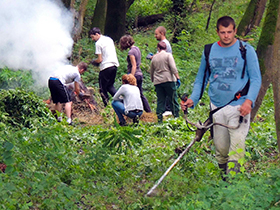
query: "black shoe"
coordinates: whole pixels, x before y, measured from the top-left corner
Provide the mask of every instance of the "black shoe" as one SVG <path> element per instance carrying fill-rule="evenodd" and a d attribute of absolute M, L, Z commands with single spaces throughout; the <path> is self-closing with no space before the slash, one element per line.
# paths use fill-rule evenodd
<path fill-rule="evenodd" d="M 122 126 L 127 126 L 126 122 L 124 121 L 125 122 L 120 122 L 119 125 Z"/>
<path fill-rule="evenodd" d="M 223 181 L 227 181 L 227 178 L 224 176 L 228 173 L 226 173 L 227 169 L 227 163 L 223 163 L 225 164 L 218 164 L 220 169 L 221 169 L 221 177 Z"/>
<path fill-rule="evenodd" d="M 139 122 L 139 116 L 137 114 L 133 119 L 133 123 L 136 124 L 140 123 Z"/>
<path fill-rule="evenodd" d="M 230 163 L 230 162 L 234 163 L 234 167 L 229 169 L 228 167 L 227 170 L 227 174 L 228 174 L 232 171 L 233 171 L 237 174 L 238 173 L 240 173 L 240 169 L 241 165 L 237 162 L 239 161 L 234 160 L 231 160 L 227 162 Z"/>

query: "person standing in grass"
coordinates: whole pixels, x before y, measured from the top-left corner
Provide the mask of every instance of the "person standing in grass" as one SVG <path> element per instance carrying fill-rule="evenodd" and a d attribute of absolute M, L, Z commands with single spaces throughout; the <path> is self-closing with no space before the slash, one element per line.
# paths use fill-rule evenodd
<path fill-rule="evenodd" d="M 213 128 L 214 134 L 213 138 L 216 149 L 216 156 L 219 166 L 226 175 L 231 171 L 240 172 L 240 166 L 238 160 L 244 157 L 245 153 L 245 140 L 249 130 L 250 122 L 250 115 L 251 111 L 259 92 L 261 84 L 261 75 L 257 56 L 254 48 L 250 45 L 239 40 L 235 36 L 237 31 L 234 19 L 228 16 L 225 16 L 218 19 L 216 27 L 217 35 L 220 37 L 218 42 L 213 43 L 207 61 L 203 52 L 201 62 L 195 82 L 192 94 L 185 102 L 181 100 L 181 106 L 184 111 L 188 107 L 194 107 L 199 101 L 207 83 L 209 83 L 208 94 L 210 98 L 211 104 L 210 104 L 213 122 L 234 126 L 240 125 L 238 129 L 231 129 L 216 125 Z M 240 51 L 243 45 L 247 51 Z M 245 52 L 245 58 L 241 53 Z M 208 71 L 205 70 L 208 66 Z"/>
<path fill-rule="evenodd" d="M 72 104 L 71 98 L 70 94 L 65 85 L 74 82 L 74 85 L 75 93 L 81 98 L 85 97 L 84 96 L 82 92 L 80 92 L 79 82 L 81 81 L 81 74 L 83 74 L 87 69 L 87 64 L 83 62 L 81 62 L 75 67 L 71 65 L 66 65 L 58 69 L 49 79 L 48 84 L 53 102 L 55 103 L 55 109 L 56 111 L 61 112 L 62 108 L 62 104 L 65 103 L 65 113 L 67 117 L 67 123 L 72 124 L 71 114 Z M 62 121 L 62 117 L 58 115 L 57 119 L 59 122 Z"/>
<path fill-rule="evenodd" d="M 100 93 L 105 107 L 107 106 L 109 99 L 108 91 L 113 97 L 116 92 L 114 85 L 117 69 L 119 65 L 116 52 L 115 47 L 113 40 L 109 37 L 102 35 L 100 29 L 96 27 L 93 27 L 89 32 L 89 34 L 92 39 L 92 40 L 96 42 L 95 44 L 96 48 L 95 49 L 95 53 L 98 57 L 94 60 L 92 62 L 93 65 L 98 66 L 98 64 L 100 68 L 99 77 L 99 83 Z"/>
<path fill-rule="evenodd" d="M 123 84 L 116 93 L 113 98 L 112 106 L 116 113 L 119 119 L 119 125 L 122 126 L 126 126 L 126 122 L 124 118 L 124 116 L 126 116 L 133 119 L 133 123 L 138 123 L 139 119 L 143 112 L 143 105 L 141 100 L 141 96 L 139 88 L 137 86 L 136 78 L 131 74 L 126 74 L 122 76 L 122 84 Z"/>
<path fill-rule="evenodd" d="M 172 48 L 170 42 L 167 40 L 166 35 L 166 28 L 162 26 L 160 26 L 156 28 L 154 34 L 155 37 L 159 42 L 162 41 L 166 44 L 166 51 L 167 53 L 171 53 L 172 55 Z M 171 107 L 168 101 L 169 101 L 167 97 L 165 104 L 166 102 L 165 109 L 165 113 L 164 111 L 163 116 L 165 116 L 172 115 L 171 108 Z"/>
<path fill-rule="evenodd" d="M 144 109 L 147 112 L 151 112 L 151 108 L 150 107 L 147 99 L 144 95 L 143 92 L 142 84 L 143 80 L 143 74 L 140 68 L 141 62 L 141 52 L 139 48 L 133 44 L 135 44 L 135 42 L 131 36 L 129 35 L 125 35 L 120 38 L 120 44 L 121 50 L 125 50 L 129 48 L 127 59 L 127 73 L 130 74 L 131 74 L 136 78 L 137 82 L 137 87 L 139 88 L 141 96 L 141 99 L 143 103 Z"/>
<path fill-rule="evenodd" d="M 160 124 L 163 120 L 163 114 L 165 110 L 165 103 L 167 99 L 174 117 L 179 117 L 179 106 L 177 93 L 177 89 L 181 85 L 180 79 L 176 65 L 173 57 L 171 53 L 166 53 L 166 45 L 164 41 L 160 41 L 157 46 L 159 53 L 153 56 L 150 69 L 151 79 L 154 84 L 156 90 L 157 98 L 157 107 L 156 112 L 158 119 L 158 121 Z"/>

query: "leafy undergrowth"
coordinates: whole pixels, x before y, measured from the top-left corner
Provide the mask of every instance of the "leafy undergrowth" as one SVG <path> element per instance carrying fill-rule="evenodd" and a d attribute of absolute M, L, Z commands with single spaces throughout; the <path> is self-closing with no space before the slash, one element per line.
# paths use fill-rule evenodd
<path fill-rule="evenodd" d="M 85 126 L 69 126 L 65 121 L 58 123 L 49 115 L 40 116 L 41 120 L 46 123 L 30 127 L 22 126 L 17 128 L 8 124 L 0 127 L 1 155 L 0 163 L 7 165 L 4 173 L 0 173 L 0 203 L 1 209 L 278 209 L 280 196 L 280 172 L 279 165 L 280 159 L 277 153 L 276 137 L 274 131 L 273 110 L 269 108 L 273 102 L 269 100 L 272 93 L 270 88 L 256 121 L 252 123 L 252 129 L 248 136 L 246 156 L 243 165 L 245 169 L 243 173 L 236 175 L 229 175 L 227 183 L 221 180 L 214 154 L 213 142 L 208 139 L 210 133 L 206 133 L 201 142 L 197 142 L 168 175 L 149 198 L 146 194 L 178 156 L 173 150 L 189 143 L 194 137 L 194 133 L 189 130 L 183 118 L 174 119 L 170 118 L 165 120 L 163 124 L 140 122 L 139 126 L 120 127 L 112 116 L 107 125 Z M 189 118 L 194 120 L 198 118 L 203 119 L 205 115 L 195 116 L 195 111 L 190 111 Z M 207 112 L 207 106 L 199 106 L 198 110 L 202 113 Z M 22 106 L 31 105 L 27 100 Z"/>
<path fill-rule="evenodd" d="M 269 89 L 255 120 L 252 124 L 246 142 L 246 158 L 242 160 L 243 172 L 237 175 L 229 175 L 227 182 L 222 181 L 215 157 L 215 149 L 207 131 L 201 142 L 196 142 L 190 150 L 169 173 L 153 193 L 151 197 L 146 196 L 147 193 L 179 155 L 174 152 L 176 148 L 190 143 L 195 134 L 189 130 L 183 118 L 168 118 L 160 125 L 156 123 L 155 114 L 147 115 L 140 119 L 140 124 L 136 126 L 119 127 L 110 105 L 104 109 L 100 109 L 98 115 L 87 112 L 84 106 L 81 114 L 78 110 L 82 107 L 74 107 L 75 122 L 74 126 L 69 126 L 64 119 L 61 123 L 56 122 L 39 97 L 21 90 L 1 91 L 0 110 L 0 167 L 5 173 L 0 173 L 0 209 L 144 209 L 170 209 L 174 210 L 189 209 L 280 209 L 280 172 L 279 167 L 280 159 L 277 149 L 274 115 L 274 106 L 272 88 Z M 215 38 L 215 28 L 209 33 L 205 33 L 203 24 L 209 15 L 196 14 L 188 18 L 189 27 L 193 27 L 193 31 L 183 31 L 179 43 L 173 45 L 174 57 L 182 79 L 182 86 L 178 91 L 191 90 L 204 44 Z M 140 47 L 144 58 L 147 53 L 156 51 L 155 46 L 157 41 L 153 38 L 153 29 L 143 33 L 135 35 L 136 45 Z M 241 17 L 245 7 L 244 1 L 223 1 L 224 8 L 220 7 L 213 12 L 213 19 L 222 14 L 231 12 L 236 19 Z M 10 79 L 10 72 L 5 69 L 0 72 L 1 82 L 6 82 L 4 86 L 17 87 L 30 86 L 30 75 L 14 72 L 20 79 Z M 144 94 L 148 99 L 153 110 L 155 110 L 155 93 L 148 74 L 149 61 L 142 58 L 144 77 Z M 207 96 L 203 96 L 201 105 L 189 111 L 189 119 L 194 122 L 206 120 L 208 113 L 208 108 L 209 100 Z M 91 68 L 83 78 L 88 86 L 95 86 L 98 74 Z M 126 71 L 126 52 L 121 52 L 117 49 L 120 63 L 118 78 Z M 85 45 L 82 39 L 80 44 L 92 50 L 92 46 Z M 120 79 L 115 83 L 120 86 Z M 93 53 L 84 53 L 91 56 Z M 237 7 L 238 2 L 243 3 Z"/>

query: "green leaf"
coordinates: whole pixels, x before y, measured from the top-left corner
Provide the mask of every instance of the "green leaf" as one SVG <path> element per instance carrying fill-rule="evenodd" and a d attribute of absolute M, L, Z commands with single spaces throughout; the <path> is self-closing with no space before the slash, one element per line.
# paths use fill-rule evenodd
<path fill-rule="evenodd" d="M 231 153 L 230 151 L 228 155 L 231 156 L 236 154 L 236 151 L 231 151 Z"/>
<path fill-rule="evenodd" d="M 13 144 L 9 142 L 5 142 L 4 145 L 4 149 L 5 147 L 6 151 L 9 151 L 13 149 L 14 145 Z"/>
<path fill-rule="evenodd" d="M 238 154 L 242 153 L 244 150 L 241 148 L 239 148 L 236 150 Z"/>
<path fill-rule="evenodd" d="M 228 169 L 234 168 L 235 167 L 235 163 L 233 162 L 228 162 Z"/>

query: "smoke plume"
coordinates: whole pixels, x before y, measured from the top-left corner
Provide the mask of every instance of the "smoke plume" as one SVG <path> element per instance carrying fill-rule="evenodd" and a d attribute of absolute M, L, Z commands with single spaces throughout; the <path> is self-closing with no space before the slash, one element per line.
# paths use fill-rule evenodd
<path fill-rule="evenodd" d="M 40 79 L 39 83 L 47 86 L 47 80 L 51 73 L 56 70 L 60 66 L 68 63 L 67 57 L 70 56 L 73 43 L 71 36 L 71 32 L 73 25 L 73 15 L 63 7 L 59 0 L 0 0 L 0 68 L 7 67 L 16 70 L 20 69 L 25 70 L 32 70 Z"/>

